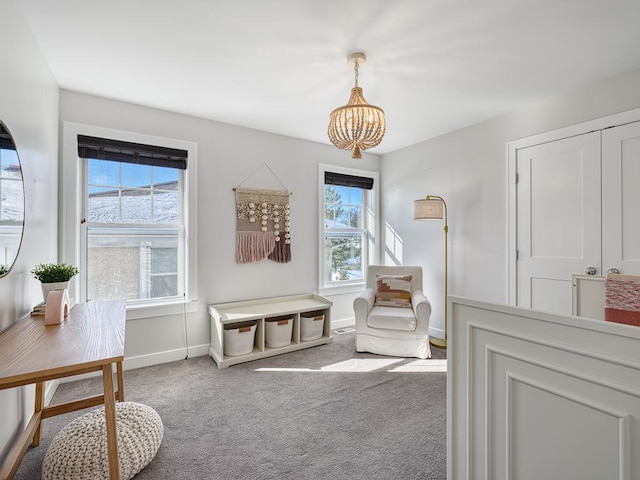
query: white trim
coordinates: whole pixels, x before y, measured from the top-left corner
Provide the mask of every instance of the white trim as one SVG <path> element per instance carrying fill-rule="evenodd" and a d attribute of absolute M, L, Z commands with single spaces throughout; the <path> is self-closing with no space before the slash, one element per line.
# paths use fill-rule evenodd
<path fill-rule="evenodd" d="M 125 358 L 123 362 L 123 370 L 128 370 L 162 364 L 194 357 L 208 355 L 209 344 L 201 344 L 203 345 L 191 346 L 187 349 L 183 347 L 178 349 L 170 350 Z M 101 376 L 101 371 L 66 377 L 56 381 L 60 383 L 65 383 Z M 126 383 L 125 385 L 125 393 L 126 391 Z"/>
<path fill-rule="evenodd" d="M 373 238 L 373 246 L 366 246 L 367 257 L 365 267 L 370 264 L 378 264 L 380 256 L 380 209 L 379 172 L 375 171 L 356 169 L 320 163 L 318 166 L 318 210 L 319 234 L 317 247 L 318 255 L 318 289 L 329 295 L 341 293 L 352 293 L 352 291 L 334 290 L 343 288 L 348 289 L 353 288 L 353 291 L 361 291 L 364 281 L 357 284 L 339 285 L 325 285 L 324 278 L 324 197 L 324 180 L 325 172 L 327 171 L 349 175 L 373 178 L 373 187 L 371 191 L 371 204 L 369 208 L 373 215 L 373 225 L 369 225 L 365 224 L 365 229 Z M 363 212 L 365 222 L 370 217 Z"/>
<path fill-rule="evenodd" d="M 56 393 L 58 387 L 60 383 L 60 379 L 55 379 L 50 381 L 46 382 L 45 391 L 45 400 L 44 398 L 45 405 L 49 405 L 51 402 L 55 393 Z"/>
<path fill-rule="evenodd" d="M 624 124 L 636 122 L 640 120 L 640 108 L 636 108 L 627 111 L 561 128 L 526 137 L 508 142 L 508 145 L 512 145 L 518 149 L 580 135 L 591 132 L 619 126 Z"/>
<path fill-rule="evenodd" d="M 517 236 L 517 190 L 516 186 L 517 160 L 517 153 L 519 149 L 559 140 L 592 132 L 640 121 L 640 107 L 631 110 L 558 129 L 511 141 L 506 143 L 507 169 L 507 181 L 508 185 L 507 192 L 507 232 L 508 238 L 507 261 L 507 270 L 508 280 L 507 284 L 508 304 L 517 305 L 517 263 L 516 258 Z"/>
<path fill-rule="evenodd" d="M 210 344 L 201 344 L 203 345 L 191 346 L 188 349 L 182 348 L 149 354 L 141 355 L 125 358 L 123 365 L 123 369 L 126 370 L 150 366 L 181 360 L 192 357 L 208 355 L 209 348 Z"/>
<path fill-rule="evenodd" d="M 180 315 L 186 313 L 192 313 L 197 312 L 199 303 L 197 300 L 193 301 L 185 301 L 180 300 L 176 301 L 170 301 L 141 304 L 128 304 L 126 307 L 126 320 L 134 320 L 146 318 L 176 315 Z"/>
<path fill-rule="evenodd" d="M 351 327 L 355 327 L 355 317 L 346 317 L 348 318 L 344 318 L 337 320 L 332 320 L 331 323 L 331 329 L 332 331 L 340 328 Z"/>
<path fill-rule="evenodd" d="M 96 136 L 137 143 L 143 143 L 186 150 L 188 154 L 188 166 L 184 178 L 186 187 L 184 192 L 183 202 L 187 209 L 188 218 L 184 219 L 185 231 L 185 241 L 188 246 L 185 255 L 186 269 L 185 288 L 188 302 L 196 301 L 197 297 L 197 173 L 198 144 L 194 142 L 156 136 L 64 121 L 63 126 L 62 153 L 60 189 L 61 193 L 60 204 L 60 261 L 79 265 L 87 271 L 81 253 L 81 228 L 82 170 L 77 153 L 77 135 Z M 77 275 L 71 282 L 70 288 L 72 296 L 79 291 L 79 279 Z M 86 297 L 75 294 L 76 299 Z"/>
<path fill-rule="evenodd" d="M 430 324 L 428 333 L 429 337 L 440 338 L 446 338 L 447 335 L 445 333 L 444 328 L 437 328 L 431 325 Z"/>
<path fill-rule="evenodd" d="M 189 345 L 188 352 L 188 356 L 189 358 L 208 355 L 210 344 L 200 344 L 202 345 L 190 346 Z"/>
<path fill-rule="evenodd" d="M 356 283 L 350 283 L 342 285 L 333 285 L 322 287 L 317 291 L 320 296 L 328 296 L 358 293 L 362 292 L 364 289 L 366 284 L 364 280 Z"/>
<path fill-rule="evenodd" d="M 507 287 L 508 303 L 512 305 L 517 305 L 517 261 L 516 257 L 517 237 L 517 188 L 516 184 L 517 162 L 517 150 L 514 143 L 508 142 L 506 146 L 507 168 L 507 237 L 508 241 L 507 256 Z"/>

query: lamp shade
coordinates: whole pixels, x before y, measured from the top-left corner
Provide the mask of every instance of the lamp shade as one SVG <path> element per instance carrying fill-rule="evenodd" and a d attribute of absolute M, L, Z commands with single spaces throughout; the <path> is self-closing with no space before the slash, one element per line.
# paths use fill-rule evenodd
<path fill-rule="evenodd" d="M 444 202 L 438 198 L 425 198 L 425 199 L 414 200 L 414 220 L 423 220 L 444 219 Z"/>

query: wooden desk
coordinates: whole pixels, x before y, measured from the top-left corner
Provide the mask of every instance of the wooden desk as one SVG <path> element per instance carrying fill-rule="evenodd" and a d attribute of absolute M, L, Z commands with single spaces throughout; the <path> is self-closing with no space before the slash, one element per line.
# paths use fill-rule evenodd
<path fill-rule="evenodd" d="M 39 445 L 41 432 L 41 421 L 49 417 L 101 404 L 105 405 L 107 440 L 110 480 L 119 480 L 115 414 L 115 400 L 124 401 L 122 363 L 124 356 L 125 322 L 126 314 L 124 301 L 92 302 L 76 305 L 62 324 L 45 326 L 42 316 L 27 317 L 19 321 L 0 334 L 0 390 L 32 384 L 36 384 L 35 412 L 27 426 L 10 452 L 0 471 L 0 480 L 12 479 L 30 443 L 35 447 Z M 103 394 L 57 405 L 44 407 L 44 391 L 45 381 L 102 370 Z M 112 363 L 116 363 L 118 391 L 114 393 Z"/>

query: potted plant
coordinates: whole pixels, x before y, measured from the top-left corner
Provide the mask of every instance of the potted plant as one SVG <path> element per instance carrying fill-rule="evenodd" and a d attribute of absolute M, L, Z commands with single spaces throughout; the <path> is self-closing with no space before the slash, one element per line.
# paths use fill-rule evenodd
<path fill-rule="evenodd" d="M 41 282 L 42 289 L 45 303 L 50 290 L 68 289 L 70 279 L 79 272 L 78 268 L 76 266 L 63 263 L 58 264 L 52 263 L 45 264 L 41 263 L 36 266 L 31 272 L 35 278 Z"/>

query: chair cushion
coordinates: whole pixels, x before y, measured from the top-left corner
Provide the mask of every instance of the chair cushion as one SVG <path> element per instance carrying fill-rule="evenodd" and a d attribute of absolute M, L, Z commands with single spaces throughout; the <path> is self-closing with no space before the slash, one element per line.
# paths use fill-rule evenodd
<path fill-rule="evenodd" d="M 42 472 L 42 479 L 63 479 L 68 480 L 109 479 L 105 417 L 104 407 L 100 407 L 77 418 L 61 430 L 53 439 L 47 450 L 43 461 Z M 151 462 L 159 447 L 163 437 L 163 427 L 161 419 L 155 410 L 148 406 L 133 402 L 116 403 L 116 416 L 118 455 L 121 480 L 129 480 Z"/>
<path fill-rule="evenodd" d="M 386 275 L 376 274 L 376 285 L 375 306 L 400 307 L 411 308 L 411 287 L 412 275 Z"/>
<path fill-rule="evenodd" d="M 382 306 L 374 306 L 370 312 L 367 321 L 367 325 L 372 328 L 389 329 L 394 330 L 412 331 L 416 329 L 416 319 L 412 309 L 399 308 Z"/>

